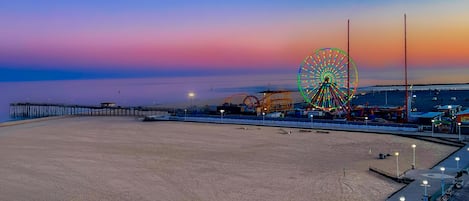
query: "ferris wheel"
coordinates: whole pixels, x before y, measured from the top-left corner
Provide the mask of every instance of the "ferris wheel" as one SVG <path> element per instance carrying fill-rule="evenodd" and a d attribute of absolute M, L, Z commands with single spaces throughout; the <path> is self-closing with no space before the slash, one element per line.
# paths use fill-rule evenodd
<path fill-rule="evenodd" d="M 347 102 L 351 100 L 356 91 L 358 84 L 358 73 L 357 68 L 353 60 L 348 58 L 348 53 L 337 48 L 323 48 L 317 50 L 311 55 L 306 57 L 301 65 L 300 64 L 297 80 L 299 90 L 305 101 L 318 108 L 329 111 L 336 109 L 340 109 L 345 108 Z M 350 60 L 350 67 L 349 72 L 347 71 L 348 65 L 348 60 Z M 350 86 L 350 91 L 347 90 Z M 348 81 L 350 82 L 348 86 Z"/>

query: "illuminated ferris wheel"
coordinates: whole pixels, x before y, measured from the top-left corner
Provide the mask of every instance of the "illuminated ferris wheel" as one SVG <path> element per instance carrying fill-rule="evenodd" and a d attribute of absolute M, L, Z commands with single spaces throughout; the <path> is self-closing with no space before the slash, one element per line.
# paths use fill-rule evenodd
<path fill-rule="evenodd" d="M 351 99 L 355 93 L 358 85 L 358 73 L 357 68 L 353 60 L 348 58 L 348 54 L 344 51 L 336 48 L 323 48 L 317 50 L 311 55 L 306 57 L 300 66 L 297 80 L 299 90 L 305 101 L 318 108 L 329 111 L 336 109 L 340 109 L 345 108 L 346 105 Z M 348 65 L 348 60 L 350 60 L 350 67 L 349 72 L 347 71 Z M 351 91 L 347 91 L 349 87 Z"/>

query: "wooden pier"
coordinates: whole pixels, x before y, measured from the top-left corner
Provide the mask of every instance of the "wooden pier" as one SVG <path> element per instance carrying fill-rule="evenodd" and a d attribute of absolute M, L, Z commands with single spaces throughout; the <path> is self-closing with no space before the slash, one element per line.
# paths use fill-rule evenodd
<path fill-rule="evenodd" d="M 113 107 L 97 106 L 75 105 L 59 104 L 37 103 L 11 103 L 9 112 L 10 118 L 15 119 L 26 119 L 56 116 L 74 115 L 79 116 L 135 116 L 140 117 L 154 115 L 168 114 L 169 109 L 165 108 L 147 107 Z"/>

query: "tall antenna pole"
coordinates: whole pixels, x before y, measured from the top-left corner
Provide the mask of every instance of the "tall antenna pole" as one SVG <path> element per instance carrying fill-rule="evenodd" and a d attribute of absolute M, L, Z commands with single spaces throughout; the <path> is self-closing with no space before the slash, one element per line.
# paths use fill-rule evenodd
<path fill-rule="evenodd" d="M 347 65 L 347 96 L 348 100 L 347 105 L 347 120 L 351 120 L 350 117 L 351 110 L 350 103 L 351 99 L 350 98 L 350 36 L 350 21 L 348 18 L 347 25 L 347 56 L 348 60 Z"/>
<path fill-rule="evenodd" d="M 407 39 L 406 22 L 406 14 L 404 14 L 404 41 L 405 65 L 405 120 L 403 121 L 408 122 L 408 117 L 410 113 L 408 106 L 408 86 L 407 69 Z"/>

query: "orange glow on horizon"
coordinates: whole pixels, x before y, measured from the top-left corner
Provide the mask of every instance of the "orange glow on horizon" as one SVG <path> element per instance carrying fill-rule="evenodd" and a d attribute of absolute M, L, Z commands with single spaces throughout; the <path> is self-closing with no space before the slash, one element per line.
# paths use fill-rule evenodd
<path fill-rule="evenodd" d="M 91 66 L 97 68 L 105 68 L 112 66 L 127 68 L 163 68 L 167 67 L 182 68 L 241 68 L 245 69 L 254 68 L 266 69 L 275 68 L 296 68 L 304 58 L 316 49 L 327 47 L 335 47 L 346 50 L 346 20 L 351 18 L 351 55 L 359 69 L 388 68 L 394 66 L 402 66 L 404 61 L 403 42 L 403 11 L 412 10 L 408 16 L 408 54 L 409 68 L 430 68 L 441 67 L 468 68 L 469 58 L 469 15 L 466 11 L 448 12 L 459 8 L 453 5 L 445 4 L 444 9 L 439 7 L 441 3 L 436 6 L 395 5 L 391 7 L 373 8 L 357 8 L 359 12 L 353 13 L 343 7 L 332 13 L 325 12 L 311 13 L 306 10 L 284 11 L 282 16 L 270 15 L 255 17 L 236 16 L 222 20 L 212 20 L 207 17 L 200 21 L 194 20 L 187 24 L 161 22 L 160 26 L 136 25 L 121 29 L 120 24 L 103 25 L 102 29 L 96 24 L 87 25 L 89 29 L 70 31 L 60 29 L 60 34 L 50 36 L 58 25 L 52 24 L 50 34 L 46 29 L 33 32 L 34 28 L 22 27 L 18 28 L 24 37 L 15 37 L 8 41 L 0 41 L 5 46 L 0 48 L 0 60 L 8 64 L 61 66 Z M 11 29 L 6 29 L 8 37 L 15 35 Z M 35 34 L 26 37 L 28 31 Z M 39 20 L 31 22 L 45 22 Z"/>

